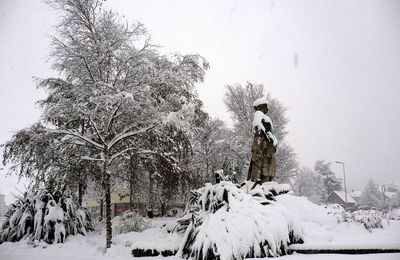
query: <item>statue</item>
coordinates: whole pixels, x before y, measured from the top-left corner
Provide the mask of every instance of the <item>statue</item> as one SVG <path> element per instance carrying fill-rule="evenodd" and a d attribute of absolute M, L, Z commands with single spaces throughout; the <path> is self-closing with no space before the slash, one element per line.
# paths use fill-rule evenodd
<path fill-rule="evenodd" d="M 267 99 L 263 97 L 254 101 L 253 106 L 255 110 L 253 124 L 253 129 L 254 135 L 252 147 L 252 155 L 247 179 L 256 182 L 261 183 L 269 181 L 272 181 L 276 174 L 276 159 L 274 155 L 276 151 L 278 141 L 274 135 L 273 125 L 271 119 L 267 116 L 268 108 Z"/>

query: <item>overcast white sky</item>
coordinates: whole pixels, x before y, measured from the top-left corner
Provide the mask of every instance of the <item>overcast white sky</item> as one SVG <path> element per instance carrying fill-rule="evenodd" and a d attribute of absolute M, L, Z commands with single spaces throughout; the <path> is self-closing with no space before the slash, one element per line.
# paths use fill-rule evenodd
<path fill-rule="evenodd" d="M 138 20 L 144 23 L 151 32 L 153 42 L 162 45 L 161 52 L 200 53 L 212 64 L 204 83 L 198 87 L 199 94 L 210 114 L 230 123 L 223 99 L 226 84 L 241 83 L 248 81 L 265 84 L 266 89 L 288 106 L 290 119 L 288 140 L 295 149 L 301 164 L 312 167 L 316 159 L 331 161 L 339 160 L 345 162 L 348 188 L 361 189 L 370 177 L 377 181 L 400 181 L 400 122 L 399 118 L 400 78 L 400 0 L 346 0 L 324 1 L 317 0 L 267 1 L 133 1 L 107 0 L 106 5 L 112 8 L 132 22 Z M 6 142 L 15 131 L 28 126 L 38 119 L 40 112 L 34 104 L 43 94 L 37 90 L 31 76 L 44 77 L 54 75 L 47 60 L 49 51 L 49 37 L 56 22 L 56 14 L 39 1 L 0 0 L 0 143 Z M 0 169 L 0 191 L 8 196 L 15 186 L 16 178 L 4 178 L 5 171 Z M 340 178 L 342 173 L 339 165 L 334 165 L 333 169 Z"/>

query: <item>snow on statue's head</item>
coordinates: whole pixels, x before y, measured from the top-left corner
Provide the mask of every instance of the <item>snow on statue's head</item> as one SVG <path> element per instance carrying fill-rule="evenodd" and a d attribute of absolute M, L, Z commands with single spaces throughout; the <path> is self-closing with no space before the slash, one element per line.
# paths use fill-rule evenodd
<path fill-rule="evenodd" d="M 259 98 L 253 102 L 253 108 L 257 111 L 262 111 L 264 114 L 268 112 L 268 101 L 266 97 L 263 97 Z"/>

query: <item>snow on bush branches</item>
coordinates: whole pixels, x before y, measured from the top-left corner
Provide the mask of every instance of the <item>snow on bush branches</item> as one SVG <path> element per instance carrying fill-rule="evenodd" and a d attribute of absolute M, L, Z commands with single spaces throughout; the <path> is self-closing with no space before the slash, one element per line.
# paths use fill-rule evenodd
<path fill-rule="evenodd" d="M 191 192 L 190 205 L 190 213 L 179 221 L 178 232 L 185 232 L 183 241 L 178 252 L 179 256 L 186 258 L 203 259 L 243 259 L 247 257 L 256 257 L 277 256 L 286 254 L 288 245 L 292 243 L 302 243 L 302 229 L 295 216 L 284 207 L 275 201 L 274 196 L 290 192 L 290 187 L 273 182 L 256 185 L 251 182 L 244 182 L 240 188 L 230 182 L 224 181 L 214 185 L 208 184 L 204 187 Z"/>
<path fill-rule="evenodd" d="M 87 231 L 92 231 L 93 227 L 89 213 L 80 207 L 68 196 L 63 196 L 58 192 L 51 193 L 47 191 L 43 191 L 38 193 L 31 192 L 27 192 L 17 198 L 16 202 L 12 204 L 6 214 L 6 218 L 0 230 L 0 243 L 7 241 L 14 242 L 23 239 L 29 239 L 33 241 L 38 240 L 43 240 L 48 243 L 63 243 L 68 235 L 73 235 L 80 234 L 85 235 Z"/>
<path fill-rule="evenodd" d="M 136 212 L 126 211 L 122 216 L 118 216 L 113 219 L 112 223 L 115 228 L 116 235 L 117 234 L 123 234 L 131 232 L 141 232 L 151 227 L 151 223 L 150 221 L 146 221 L 146 219 Z"/>
<path fill-rule="evenodd" d="M 383 228 L 382 220 L 383 214 L 382 212 L 375 210 L 359 210 L 352 212 L 348 212 L 343 210 L 343 211 L 336 213 L 335 214 L 339 223 L 342 222 L 353 222 L 362 224 L 368 231 L 372 232 L 372 229 L 381 228 Z"/>

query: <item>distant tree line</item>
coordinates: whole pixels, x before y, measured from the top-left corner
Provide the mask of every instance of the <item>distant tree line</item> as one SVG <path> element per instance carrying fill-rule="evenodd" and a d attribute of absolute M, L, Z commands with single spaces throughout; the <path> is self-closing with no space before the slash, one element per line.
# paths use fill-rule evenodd
<path fill-rule="evenodd" d="M 380 185 L 376 184 L 371 178 L 362 191 L 362 193 L 358 203 L 359 205 L 364 206 L 371 207 L 379 209 L 388 210 L 392 208 L 400 208 L 400 191 L 399 187 L 390 188 L 390 186 Z"/>
<path fill-rule="evenodd" d="M 329 195 L 334 191 L 343 191 L 343 184 L 341 178 L 337 178 L 331 168 L 331 163 L 318 160 L 315 164 L 314 169 L 307 167 L 300 168 L 293 179 L 290 180 L 296 195 L 305 196 L 311 201 L 318 204 L 325 204 Z M 400 192 L 399 187 L 391 188 L 390 186 L 378 185 L 371 178 L 362 191 L 360 197 L 354 198 L 357 202 L 357 206 L 364 206 L 368 208 L 385 209 L 396 208 L 400 207 Z M 348 196 L 353 195 L 349 191 Z"/>

